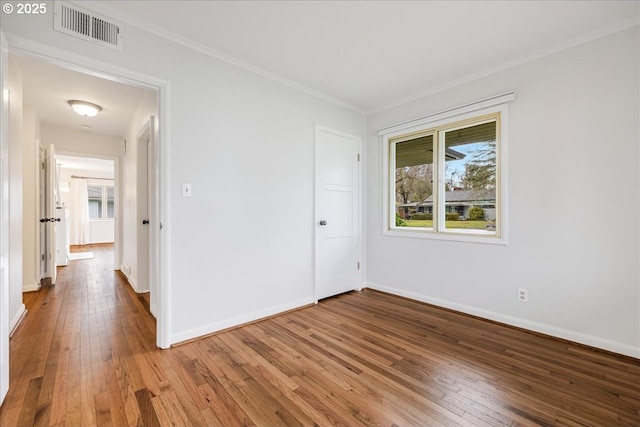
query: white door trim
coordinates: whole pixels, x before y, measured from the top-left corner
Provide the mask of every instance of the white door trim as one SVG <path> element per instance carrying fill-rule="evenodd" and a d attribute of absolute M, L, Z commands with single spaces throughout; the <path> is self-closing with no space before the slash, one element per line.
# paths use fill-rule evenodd
<path fill-rule="evenodd" d="M 2 403 L 8 390 L 9 384 L 9 326 L 10 322 L 9 305 L 8 242 L 8 223 L 9 219 L 8 204 L 8 196 L 5 189 L 8 185 L 8 156 L 9 136 L 8 132 L 9 116 L 9 96 L 8 87 L 5 87 L 8 76 L 8 60 L 7 41 L 4 34 L 0 29 L 0 90 L 1 94 L 0 105 L 0 117 L 2 124 L 0 128 L 0 406 Z"/>
<path fill-rule="evenodd" d="M 170 234 L 165 231 L 170 223 L 169 196 L 169 160 L 167 155 L 170 145 L 170 82 L 146 75 L 105 62 L 22 38 L 7 34 L 9 50 L 12 54 L 34 57 L 51 64 L 98 77 L 158 91 L 158 120 L 156 140 L 158 151 L 156 155 L 157 161 L 158 178 L 157 186 L 159 223 L 163 225 L 162 233 L 158 227 L 153 227 L 154 241 L 158 243 L 157 260 L 153 264 L 157 269 L 154 276 L 158 278 L 158 309 L 156 335 L 156 345 L 161 348 L 169 348 L 171 344 L 171 309 L 170 298 L 171 292 L 170 269 Z"/>
<path fill-rule="evenodd" d="M 356 186 L 357 192 L 357 213 L 354 215 L 358 222 L 353 226 L 356 231 L 357 247 L 357 255 L 360 264 L 360 268 L 357 273 L 357 281 L 356 290 L 362 290 L 362 285 L 363 269 L 364 265 L 363 260 L 363 233 L 362 226 L 363 222 L 362 217 L 363 196 L 362 161 L 362 137 L 316 124 L 315 127 L 314 152 L 314 263 L 313 268 L 314 300 L 317 305 L 318 301 L 318 286 L 317 282 L 318 256 L 318 247 L 319 243 L 317 225 L 321 219 L 319 215 L 318 196 L 319 192 L 318 171 L 319 167 L 317 151 L 318 137 L 319 132 L 324 132 L 355 140 L 358 153 L 357 180 Z"/>

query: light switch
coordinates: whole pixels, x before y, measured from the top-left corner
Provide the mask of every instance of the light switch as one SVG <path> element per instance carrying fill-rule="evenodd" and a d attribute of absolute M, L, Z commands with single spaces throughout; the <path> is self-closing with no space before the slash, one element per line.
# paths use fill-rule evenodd
<path fill-rule="evenodd" d="M 192 195 L 192 187 L 190 183 L 183 183 L 182 186 L 182 197 L 191 197 Z"/>

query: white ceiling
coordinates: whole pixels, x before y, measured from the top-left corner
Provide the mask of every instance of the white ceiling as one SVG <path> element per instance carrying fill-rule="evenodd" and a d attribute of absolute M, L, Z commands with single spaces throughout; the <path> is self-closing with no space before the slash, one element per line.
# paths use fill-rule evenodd
<path fill-rule="evenodd" d="M 374 112 L 521 61 L 616 30 L 638 24 L 640 1 L 591 1 L 113 1 L 88 3 L 95 9 L 112 17 L 188 43 L 194 42 L 217 56 L 246 67 L 279 77 L 345 103 L 362 112 Z"/>
<path fill-rule="evenodd" d="M 81 8 L 90 8 L 111 18 L 142 27 L 155 33 L 195 47 L 219 58 L 342 104 L 364 113 L 371 113 L 565 47 L 639 23 L 640 1 L 281 1 L 118 1 L 74 2 Z M 146 90 L 59 67 L 30 58 L 14 56 L 23 75 L 25 105 L 35 107 L 42 122 L 103 134 L 123 136 Z M 69 99 L 80 99 L 100 104 L 104 109 L 96 118 L 83 118 L 75 114 L 67 104 Z"/>
<path fill-rule="evenodd" d="M 35 109 L 41 122 L 93 133 L 120 136 L 125 136 L 131 119 L 145 94 L 146 90 L 63 68 L 30 57 L 12 56 L 19 68 L 23 79 L 23 104 Z M 73 99 L 87 101 L 100 105 L 103 109 L 96 117 L 86 118 L 75 114 L 66 101 Z"/>

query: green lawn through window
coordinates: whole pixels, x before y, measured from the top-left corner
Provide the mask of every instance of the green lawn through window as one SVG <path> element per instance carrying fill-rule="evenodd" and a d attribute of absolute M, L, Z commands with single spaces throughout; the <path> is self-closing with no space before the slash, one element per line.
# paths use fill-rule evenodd
<path fill-rule="evenodd" d="M 468 220 L 470 221 L 446 221 L 446 229 L 486 229 L 489 222 L 481 220 L 474 221 Z M 433 220 L 404 220 L 403 227 L 410 227 L 433 228 Z"/>

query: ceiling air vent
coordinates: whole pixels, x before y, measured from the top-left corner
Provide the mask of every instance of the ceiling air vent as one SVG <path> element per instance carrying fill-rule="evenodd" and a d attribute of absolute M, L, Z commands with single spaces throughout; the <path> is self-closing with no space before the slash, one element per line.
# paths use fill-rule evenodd
<path fill-rule="evenodd" d="M 61 2 L 55 2 L 54 29 L 63 33 L 122 51 L 123 49 L 123 34 L 121 25 L 92 13 L 83 10 L 75 6 L 68 5 Z"/>

